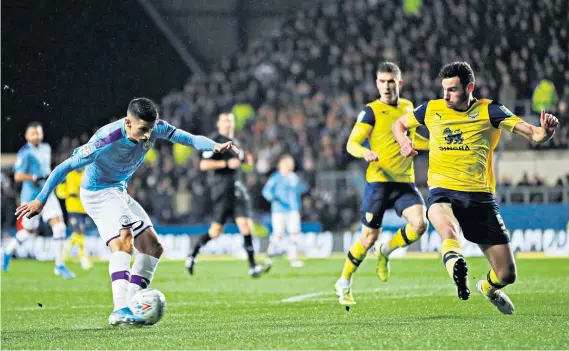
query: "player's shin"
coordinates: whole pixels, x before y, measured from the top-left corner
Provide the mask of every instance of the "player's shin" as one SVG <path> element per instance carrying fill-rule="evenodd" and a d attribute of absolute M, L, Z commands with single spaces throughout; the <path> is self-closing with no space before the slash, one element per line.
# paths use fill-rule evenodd
<path fill-rule="evenodd" d="M 109 262 L 109 274 L 111 278 L 114 309 L 115 311 L 128 306 L 128 288 L 130 277 L 130 269 L 131 254 L 123 251 L 117 251 L 112 253 Z"/>
<path fill-rule="evenodd" d="M 442 241 L 441 248 L 441 252 L 443 263 L 450 277 L 452 278 L 454 274 L 454 265 L 458 259 L 464 259 L 460 245 L 458 241 L 454 239 L 447 239 Z"/>
<path fill-rule="evenodd" d="M 288 249 L 287 247 L 288 259 L 292 262 L 293 262 L 297 260 L 298 242 L 298 234 L 294 234 L 289 236 L 288 241 Z"/>
<path fill-rule="evenodd" d="M 192 249 L 192 251 L 189 258 L 191 259 L 195 259 L 195 258 L 198 254 L 201 248 L 202 247 L 206 245 L 211 239 L 211 238 L 208 232 L 206 232 L 199 237 L 197 241 L 194 245 Z"/>
<path fill-rule="evenodd" d="M 415 242 L 419 240 L 424 232 L 424 230 L 417 230 L 410 224 L 406 224 L 406 225 L 398 229 L 396 233 L 388 243 L 381 246 L 381 253 L 386 257 L 390 255 L 393 251 L 399 248 L 406 247 Z"/>
<path fill-rule="evenodd" d="M 349 286 L 351 284 L 351 280 L 352 276 L 355 272 L 361 263 L 364 259 L 367 253 L 367 249 L 362 245 L 361 239 L 358 239 L 352 246 L 349 251 L 347 255 L 342 273 L 340 280 L 340 283 L 345 286 Z"/>
<path fill-rule="evenodd" d="M 55 266 L 58 267 L 63 266 L 65 262 L 65 249 L 66 229 L 66 225 L 62 222 L 57 222 L 52 225 L 53 236 L 53 240 L 55 249 Z"/>
<path fill-rule="evenodd" d="M 244 235 L 246 234 L 243 235 L 244 241 L 244 247 L 247 253 L 249 264 L 251 268 L 255 268 L 256 264 L 254 255 L 255 255 L 252 241 L 252 237 L 250 234 Z"/>
<path fill-rule="evenodd" d="M 130 283 L 128 287 L 128 298 L 129 300 L 139 291 L 147 288 L 150 284 L 153 278 L 154 273 L 159 262 L 159 258 L 143 253 L 139 253 L 136 257 L 133 265 L 131 271 L 130 279 Z"/>
<path fill-rule="evenodd" d="M 5 251 L 4 252 L 9 255 L 12 255 L 15 250 L 21 245 L 28 240 L 31 236 L 30 232 L 25 229 L 21 229 L 23 230 L 18 231 L 15 236 L 6 247 Z"/>
<path fill-rule="evenodd" d="M 487 275 L 487 279 L 482 283 L 482 291 L 485 296 L 489 296 L 493 295 L 496 290 L 501 289 L 507 286 L 507 284 L 502 283 L 499 279 L 494 271 L 495 270 L 490 270 Z"/>

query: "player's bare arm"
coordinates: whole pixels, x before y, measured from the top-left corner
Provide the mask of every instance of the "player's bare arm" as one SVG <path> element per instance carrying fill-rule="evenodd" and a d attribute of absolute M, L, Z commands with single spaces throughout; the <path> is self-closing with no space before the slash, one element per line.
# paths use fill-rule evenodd
<path fill-rule="evenodd" d="M 540 121 L 541 126 L 537 127 L 525 122 L 517 123 L 513 130 L 514 133 L 520 135 L 529 140 L 533 142 L 538 144 L 548 142 L 554 134 L 556 129 L 560 125 L 557 117 L 542 110 L 541 112 Z"/>
<path fill-rule="evenodd" d="M 418 153 L 415 149 L 413 141 L 407 136 L 407 132 L 410 128 L 409 127 L 406 120 L 406 116 L 403 116 L 396 121 L 392 126 L 392 131 L 395 138 L 397 142 L 400 146 L 400 152 L 402 156 L 407 157 L 412 157 L 418 154 Z"/>

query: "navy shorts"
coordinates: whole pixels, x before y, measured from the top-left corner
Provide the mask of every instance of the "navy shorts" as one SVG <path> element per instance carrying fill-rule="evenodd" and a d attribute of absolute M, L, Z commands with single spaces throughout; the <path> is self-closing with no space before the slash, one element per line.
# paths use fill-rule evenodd
<path fill-rule="evenodd" d="M 68 220 L 69 224 L 72 228 L 74 231 L 79 232 L 85 234 L 87 224 L 88 216 L 87 214 L 77 213 L 68 213 Z"/>
<path fill-rule="evenodd" d="M 417 204 L 421 205 L 425 205 L 423 198 L 414 183 L 384 182 L 373 182 L 367 184 L 365 189 L 362 210 L 362 223 L 366 224 L 366 213 L 370 213 L 377 218 L 379 218 L 379 224 L 377 228 L 381 227 L 381 222 L 384 214 L 387 209 L 394 208 L 398 216 L 402 215 L 403 210 Z"/>
<path fill-rule="evenodd" d="M 469 241 L 477 244 L 492 245 L 499 245 L 509 243 L 510 239 L 493 194 L 482 192 L 467 192 L 451 190 L 443 188 L 434 188 L 429 191 L 428 206 L 429 207 L 436 203 L 450 203 L 454 214 L 460 225 L 464 236 Z M 427 210 L 427 217 L 430 215 Z"/>

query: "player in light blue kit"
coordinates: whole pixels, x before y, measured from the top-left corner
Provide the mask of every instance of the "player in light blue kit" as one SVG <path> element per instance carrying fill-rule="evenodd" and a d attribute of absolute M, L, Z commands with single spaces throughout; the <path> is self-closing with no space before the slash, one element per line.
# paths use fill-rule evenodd
<path fill-rule="evenodd" d="M 47 180 L 42 190 L 34 200 L 17 208 L 16 213 L 19 217 L 25 216 L 33 217 L 42 211 L 48 197 L 69 172 L 82 167 L 86 167 L 81 186 L 80 197 L 86 211 L 96 224 L 99 233 L 105 241 L 112 253 L 109 263 L 109 273 L 111 278 L 114 309 L 109 318 L 109 323 L 113 325 L 126 324 L 144 324 L 143 319 L 134 315 L 128 306 L 130 299 L 136 292 L 147 287 L 151 282 L 163 250 L 149 217 L 140 204 L 126 193 L 127 182 L 143 161 L 149 150 L 158 139 L 164 139 L 187 146 L 192 146 L 201 151 L 224 152 L 230 150 L 239 153 L 238 149 L 230 142 L 219 144 L 203 136 L 196 136 L 179 129 L 158 118 L 158 110 L 151 100 L 144 98 L 138 98 L 131 101 L 128 107 L 126 117 L 105 126 L 98 130 L 88 143 L 76 149 L 72 156 L 56 167 Z M 139 252 L 131 269 L 130 263 L 133 252 L 133 244 Z"/>
<path fill-rule="evenodd" d="M 39 122 L 32 122 L 27 127 L 25 135 L 27 143 L 19 150 L 14 168 L 14 178 L 16 182 L 23 182 L 19 201 L 23 204 L 33 200 L 40 192 L 51 170 L 51 148 L 47 143 L 43 143 L 43 128 Z M 55 264 L 54 273 L 67 279 L 75 278 L 75 274 L 68 270 L 64 264 L 64 244 L 66 237 L 66 227 L 63 217 L 63 213 L 58 200 L 52 191 L 46 194 L 45 206 L 41 212 L 41 216 L 44 221 L 48 222 L 52 229 L 55 252 Z M 24 217 L 22 223 L 23 229 L 17 232 L 15 236 L 5 249 L 3 255 L 2 270 L 7 272 L 13 252 L 22 244 L 37 233 L 40 223 L 40 217 L 30 218 Z"/>
<path fill-rule="evenodd" d="M 300 214 L 301 206 L 301 195 L 307 191 L 308 187 L 294 171 L 294 159 L 288 154 L 281 157 L 278 164 L 278 171 L 271 176 L 262 190 L 262 194 L 265 199 L 271 203 L 272 236 L 267 253 L 269 257 L 274 256 L 286 232 L 288 236 L 287 248 L 289 261 L 292 267 L 302 267 L 304 262 L 297 260 L 297 254 L 298 236 L 301 230 L 301 218 Z"/>

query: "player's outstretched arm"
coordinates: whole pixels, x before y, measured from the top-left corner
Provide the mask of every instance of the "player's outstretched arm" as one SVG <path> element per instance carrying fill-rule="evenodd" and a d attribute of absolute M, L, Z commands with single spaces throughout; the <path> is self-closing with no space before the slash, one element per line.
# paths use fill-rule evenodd
<path fill-rule="evenodd" d="M 407 157 L 413 157 L 419 153 L 415 150 L 413 141 L 407 136 L 407 132 L 410 128 L 407 121 L 407 116 L 401 116 L 392 126 L 392 131 L 396 141 L 400 146 L 400 152 L 402 156 Z"/>
<path fill-rule="evenodd" d="M 554 134 L 559 124 L 557 117 L 542 110 L 541 112 L 540 121 L 541 126 L 539 127 L 534 126 L 526 122 L 521 122 L 516 124 L 513 129 L 513 133 L 520 135 L 529 140 L 533 142 L 538 144 L 548 142 Z"/>
<path fill-rule="evenodd" d="M 239 155 L 239 149 L 230 141 L 225 143 L 219 144 L 212 140 L 204 136 L 198 135 L 194 135 L 185 131 L 178 129 L 174 129 L 167 139 L 175 143 L 193 147 L 201 151 L 211 151 L 221 153 L 228 151 L 232 151 Z"/>
<path fill-rule="evenodd" d="M 75 154 L 64 161 L 54 169 L 47 179 L 41 191 L 36 198 L 36 199 L 28 203 L 20 205 L 17 209 L 15 213 L 18 219 L 24 216 L 30 218 L 40 213 L 49 196 L 60 183 L 64 180 L 68 173 L 76 169 L 82 168 L 95 160 L 93 157 L 83 157 L 83 158 L 76 154 Z"/>

